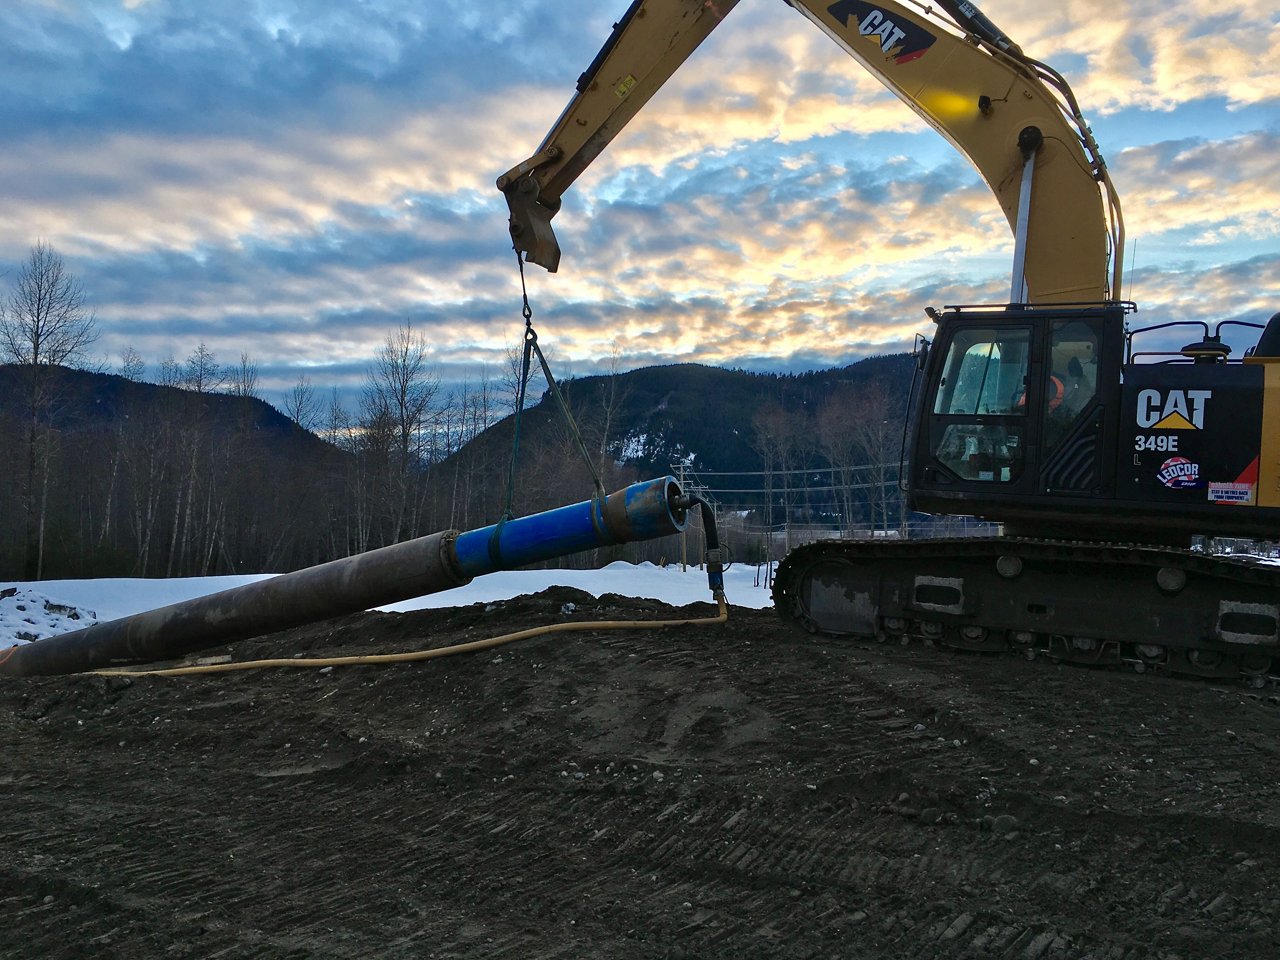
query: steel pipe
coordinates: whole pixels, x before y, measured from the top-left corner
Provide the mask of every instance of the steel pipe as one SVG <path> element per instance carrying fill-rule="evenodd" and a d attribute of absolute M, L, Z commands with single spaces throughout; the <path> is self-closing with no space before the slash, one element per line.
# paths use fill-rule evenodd
<path fill-rule="evenodd" d="M 687 509 L 681 505 L 681 489 L 676 479 L 669 476 L 635 484 L 608 496 L 605 501 L 591 500 L 468 532 L 458 535 L 454 548 L 460 571 L 469 578 L 505 569 L 509 569 L 597 547 L 656 538 L 684 530 Z"/>
<path fill-rule="evenodd" d="M 58 675 L 117 665 L 176 658 L 203 649 L 457 587 L 478 576 L 599 547 L 660 537 L 684 530 L 688 508 L 678 483 L 672 476 L 635 484 L 607 496 L 463 533 L 445 531 L 53 637 L 11 648 L 0 662 L 0 676 Z"/>

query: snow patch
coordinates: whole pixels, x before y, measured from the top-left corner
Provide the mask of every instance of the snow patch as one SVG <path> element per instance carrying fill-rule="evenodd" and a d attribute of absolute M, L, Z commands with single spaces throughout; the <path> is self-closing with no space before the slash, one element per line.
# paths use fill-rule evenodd
<path fill-rule="evenodd" d="M 615 447 L 617 462 L 622 463 L 638 461 L 665 462 L 692 467 L 697 459 L 697 454 L 678 443 L 667 448 L 661 436 L 653 437 L 645 432 L 624 437 Z"/>
<path fill-rule="evenodd" d="M 265 575 L 156 580 L 130 579 L 74 580 L 0 584 L 0 649 L 83 628 L 94 622 L 112 620 L 264 579 Z M 711 601 L 705 572 L 693 566 L 682 572 L 679 565 L 632 564 L 620 560 L 598 570 L 529 570 L 501 572 L 478 578 L 465 586 L 377 608 L 387 612 L 405 612 L 418 609 L 463 606 L 476 603 L 497 604 L 517 596 L 537 593 L 553 586 L 575 587 L 598 597 L 610 594 L 657 601 L 674 606 Z M 734 565 L 725 573 L 726 591 L 731 605 L 760 609 L 773 605 L 766 575 L 758 576 L 754 565 Z"/>
<path fill-rule="evenodd" d="M 8 645 L 17 642 L 31 642 L 90 625 L 98 620 L 96 612 L 71 602 L 56 599 L 46 595 L 34 586 L 9 586 L 0 590 L 0 644 Z"/>
<path fill-rule="evenodd" d="M 619 459 L 623 462 L 645 459 L 648 440 L 648 435 L 643 433 L 633 436 L 628 436 L 622 442 L 619 452 Z"/>

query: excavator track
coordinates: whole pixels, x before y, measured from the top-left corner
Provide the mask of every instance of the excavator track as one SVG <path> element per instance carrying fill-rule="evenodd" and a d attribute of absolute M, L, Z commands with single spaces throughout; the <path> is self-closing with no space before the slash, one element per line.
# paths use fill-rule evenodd
<path fill-rule="evenodd" d="M 1211 555 L 1168 547 L 999 537 L 896 541 L 818 541 L 793 550 L 780 564 L 773 585 L 773 600 L 782 617 L 809 633 L 883 640 L 916 638 L 963 650 L 1017 653 L 1088 665 L 1128 666 L 1139 672 L 1160 670 L 1183 675 L 1224 679 L 1240 678 L 1255 688 L 1280 680 L 1280 566 L 1253 559 Z"/>

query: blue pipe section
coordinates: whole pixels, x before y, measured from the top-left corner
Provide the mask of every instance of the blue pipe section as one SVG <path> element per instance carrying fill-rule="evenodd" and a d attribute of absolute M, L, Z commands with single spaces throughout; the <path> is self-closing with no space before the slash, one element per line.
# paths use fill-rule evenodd
<path fill-rule="evenodd" d="M 12 648 L 0 656 L 0 675 L 58 675 L 125 663 L 173 658 L 216 645 L 464 585 L 474 577 L 597 547 L 659 537 L 684 530 L 689 503 L 673 476 L 636 484 L 605 497 L 463 533 L 441 532 L 165 607 Z"/>
<path fill-rule="evenodd" d="M 655 538 L 681 532 L 686 524 L 686 511 L 676 509 L 672 501 L 681 496 L 678 480 L 669 476 L 635 484 L 607 496 L 603 501 L 595 499 L 459 534 L 453 546 L 459 570 L 468 578 L 503 570 L 507 570 L 593 548 Z"/>

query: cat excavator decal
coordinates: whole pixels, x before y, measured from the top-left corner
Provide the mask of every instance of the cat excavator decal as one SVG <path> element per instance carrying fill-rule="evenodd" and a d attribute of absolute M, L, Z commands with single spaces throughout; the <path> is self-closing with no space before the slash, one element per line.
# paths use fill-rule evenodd
<path fill-rule="evenodd" d="M 1204 428 L 1206 404 L 1212 397 L 1212 390 L 1190 390 L 1172 389 L 1165 392 L 1154 389 L 1144 389 L 1139 392 L 1137 402 L 1137 425 L 1142 428 L 1162 430 L 1200 430 Z"/>
<path fill-rule="evenodd" d="M 872 4 L 855 0 L 841 0 L 828 6 L 828 13 L 849 28 L 851 19 L 856 20 L 858 32 L 865 38 L 875 38 L 884 53 L 899 65 L 919 59 L 932 47 L 936 39 L 934 35 L 907 21 L 896 22 L 880 8 Z"/>

